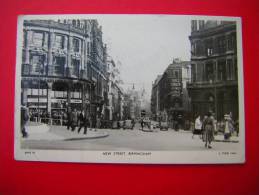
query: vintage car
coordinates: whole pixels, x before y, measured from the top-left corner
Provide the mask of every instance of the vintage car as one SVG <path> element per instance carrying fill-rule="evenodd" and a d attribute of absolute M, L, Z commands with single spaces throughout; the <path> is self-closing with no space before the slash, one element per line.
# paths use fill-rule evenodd
<path fill-rule="evenodd" d="M 160 122 L 160 130 L 168 130 L 169 127 L 168 122 Z"/>
<path fill-rule="evenodd" d="M 133 131 L 134 126 L 134 122 L 133 124 L 132 120 L 125 120 L 124 122 L 123 129 L 132 129 Z"/>

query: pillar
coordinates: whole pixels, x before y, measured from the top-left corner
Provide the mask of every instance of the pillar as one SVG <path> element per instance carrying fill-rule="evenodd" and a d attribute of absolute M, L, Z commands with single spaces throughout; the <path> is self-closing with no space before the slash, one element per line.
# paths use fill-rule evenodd
<path fill-rule="evenodd" d="M 29 86 L 28 81 L 22 81 L 22 95 L 21 93 L 22 97 L 22 103 L 21 101 L 22 105 L 23 105 L 27 106 L 28 98 L 27 100 L 28 90 L 28 84 Z"/>
<path fill-rule="evenodd" d="M 217 82 L 218 80 L 218 62 L 216 59 L 214 62 L 214 69 L 215 73 L 214 76 L 215 74 L 214 82 Z"/>
<path fill-rule="evenodd" d="M 47 112 L 50 113 L 51 113 L 51 101 L 52 87 L 53 83 L 52 82 L 48 82 L 47 85 L 48 86 L 47 91 Z"/>
<path fill-rule="evenodd" d="M 25 48 L 25 62 L 23 63 L 28 64 L 30 64 L 30 59 L 29 48 L 31 44 L 32 35 L 32 31 L 30 30 L 29 29 L 26 33 Z"/>
<path fill-rule="evenodd" d="M 53 69 L 53 65 L 52 67 L 53 63 L 53 56 L 52 52 L 55 36 L 55 35 L 53 31 L 50 32 L 49 40 L 50 38 L 49 42 L 48 55 L 48 74 L 51 75 L 52 75 L 54 70 Z"/>
<path fill-rule="evenodd" d="M 68 48 L 67 55 L 68 53 L 67 58 L 67 76 L 69 76 L 70 78 L 71 74 L 72 60 L 71 55 L 73 51 L 72 52 L 73 48 L 73 38 L 74 37 L 70 36 L 68 38 Z"/>
<path fill-rule="evenodd" d="M 67 108 L 71 108 L 71 95 L 72 83 L 68 83 L 67 96 Z"/>

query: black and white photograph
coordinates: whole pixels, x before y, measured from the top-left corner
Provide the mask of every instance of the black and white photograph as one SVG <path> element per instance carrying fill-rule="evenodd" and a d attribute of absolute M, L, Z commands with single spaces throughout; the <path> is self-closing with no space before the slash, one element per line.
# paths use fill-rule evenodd
<path fill-rule="evenodd" d="M 95 163 L 130 163 L 153 164 L 224 164 L 245 162 L 245 130 L 241 17 L 210 16 L 122 14 L 87 14 L 85 15 L 24 15 L 18 17 L 17 38 L 15 102 L 15 160 Z"/>

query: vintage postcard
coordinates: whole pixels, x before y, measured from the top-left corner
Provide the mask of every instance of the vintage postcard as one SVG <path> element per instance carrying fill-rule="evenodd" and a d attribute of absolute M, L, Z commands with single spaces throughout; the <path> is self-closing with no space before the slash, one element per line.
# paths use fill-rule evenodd
<path fill-rule="evenodd" d="M 104 15 L 26 15 L 18 17 L 17 39 L 15 105 L 15 160 L 101 163 L 184 164 L 245 163 L 245 130 L 241 18 L 235 17 L 168 15 L 126 15 L 106 14 Z"/>

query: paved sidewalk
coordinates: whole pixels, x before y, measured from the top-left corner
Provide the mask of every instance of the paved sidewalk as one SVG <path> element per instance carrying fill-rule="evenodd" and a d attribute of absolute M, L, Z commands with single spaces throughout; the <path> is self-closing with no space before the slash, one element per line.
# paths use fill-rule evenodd
<path fill-rule="evenodd" d="M 77 127 L 75 131 L 67 130 L 65 126 L 48 126 L 49 128 L 49 130 L 45 132 L 38 132 L 33 133 L 33 128 L 36 128 L 36 126 L 28 126 L 29 129 L 31 129 L 28 137 L 26 138 L 22 138 L 25 140 L 45 140 L 52 141 L 56 140 L 65 141 L 70 141 L 77 140 L 90 139 L 103 138 L 108 136 L 109 135 L 106 131 L 101 129 L 91 130 L 88 129 L 87 134 L 83 134 L 84 130 L 83 127 L 80 132 L 79 134 L 77 131 Z M 44 124 L 41 126 L 45 128 Z M 37 128 L 39 128 L 38 125 Z"/>

